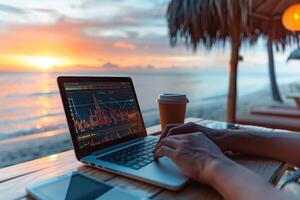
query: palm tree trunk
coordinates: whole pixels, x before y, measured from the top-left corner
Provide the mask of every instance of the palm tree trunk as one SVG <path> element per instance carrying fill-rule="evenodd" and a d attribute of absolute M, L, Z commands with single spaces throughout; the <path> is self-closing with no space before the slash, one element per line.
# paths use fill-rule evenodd
<path fill-rule="evenodd" d="M 227 106 L 227 122 L 234 123 L 235 123 L 236 119 L 236 110 L 237 90 L 237 83 L 238 65 L 238 61 L 240 45 L 240 43 L 238 40 L 232 42 L 231 53 L 230 65 L 229 80 L 229 88 Z"/>
<path fill-rule="evenodd" d="M 281 103 L 283 102 L 277 85 L 275 71 L 274 62 L 274 58 L 272 45 L 271 41 L 268 40 L 267 45 L 268 54 L 269 64 L 269 74 L 271 86 L 271 89 L 273 100 Z"/>

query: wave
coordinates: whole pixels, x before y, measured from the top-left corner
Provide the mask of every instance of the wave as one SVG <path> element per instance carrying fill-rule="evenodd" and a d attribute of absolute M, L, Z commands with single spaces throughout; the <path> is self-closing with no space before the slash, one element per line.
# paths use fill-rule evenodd
<path fill-rule="evenodd" d="M 35 134 L 37 134 L 45 132 L 58 130 L 62 129 L 66 129 L 67 127 L 65 123 L 60 123 L 62 124 L 57 124 L 43 127 L 39 128 L 35 128 L 35 127 L 27 129 L 19 130 L 21 131 L 16 131 L 5 134 L 0 134 L 0 140 L 2 140 L 16 137 L 28 135 Z"/>
<path fill-rule="evenodd" d="M 28 97 L 35 97 L 46 96 L 48 97 L 55 96 L 59 95 L 59 92 L 57 91 L 52 91 L 50 92 L 39 92 L 27 94 L 10 94 L 6 96 L 9 98 L 14 99 Z"/>
<path fill-rule="evenodd" d="M 28 122 L 38 119 L 50 117 L 64 116 L 64 113 L 62 112 L 58 112 L 54 113 L 51 113 L 42 115 L 38 115 L 29 117 L 30 116 L 26 117 L 20 118 L 19 119 L 9 120 L 2 119 L 0 122 L 0 126 L 2 124 L 4 125 L 8 123 L 13 123 L 24 122 Z"/>
<path fill-rule="evenodd" d="M 57 91 L 53 91 L 51 92 L 43 92 L 33 93 L 30 95 L 28 96 L 54 96 L 59 94 L 59 92 Z"/>
<path fill-rule="evenodd" d="M 227 93 L 223 93 L 223 94 L 216 95 L 207 97 L 201 99 L 201 101 L 208 101 L 213 100 L 222 99 L 227 97 Z"/>

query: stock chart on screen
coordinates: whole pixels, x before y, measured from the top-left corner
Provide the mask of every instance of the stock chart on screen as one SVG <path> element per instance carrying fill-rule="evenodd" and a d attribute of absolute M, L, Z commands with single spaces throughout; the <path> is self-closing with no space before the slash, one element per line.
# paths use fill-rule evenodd
<path fill-rule="evenodd" d="M 65 87 L 69 104 L 69 107 L 76 132 L 78 143 L 80 148 L 85 148 L 101 144 L 130 135 L 141 133 L 144 130 L 140 114 L 133 90 L 132 85 L 128 82 L 93 82 L 91 83 L 65 83 Z"/>

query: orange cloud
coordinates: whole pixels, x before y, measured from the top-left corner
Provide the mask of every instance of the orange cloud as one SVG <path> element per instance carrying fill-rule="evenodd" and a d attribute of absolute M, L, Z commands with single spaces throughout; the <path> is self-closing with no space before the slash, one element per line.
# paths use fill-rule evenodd
<path fill-rule="evenodd" d="M 53 25 L 43 25 L 19 26 L 11 27 L 7 30 L 0 33 L 0 65 L 24 65 L 32 63 L 30 62 L 26 63 L 25 61 L 36 56 L 44 56 L 63 59 L 66 60 L 68 65 L 95 65 L 101 63 L 99 56 L 100 52 L 105 52 L 104 48 L 102 48 L 101 42 L 97 41 L 96 42 L 85 36 L 77 26 L 81 26 L 77 24 L 65 22 L 61 22 Z"/>
<path fill-rule="evenodd" d="M 132 50 L 136 49 L 136 46 L 134 44 L 127 42 L 123 41 L 119 41 L 114 43 L 114 47 L 123 49 L 127 49 Z"/>

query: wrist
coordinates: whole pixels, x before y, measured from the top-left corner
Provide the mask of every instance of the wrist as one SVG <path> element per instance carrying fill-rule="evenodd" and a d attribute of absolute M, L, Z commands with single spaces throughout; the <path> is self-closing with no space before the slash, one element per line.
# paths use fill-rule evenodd
<path fill-rule="evenodd" d="M 214 158 L 209 161 L 205 166 L 204 171 L 205 176 L 204 178 L 207 184 L 208 184 L 215 188 L 218 184 L 219 178 L 220 177 L 224 175 L 223 173 L 227 170 L 223 170 L 229 167 L 233 167 L 235 164 L 233 161 L 228 158 L 224 156 L 224 158 Z"/>

